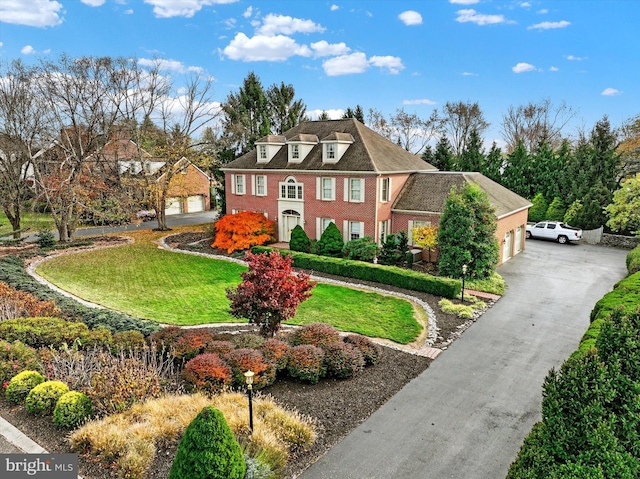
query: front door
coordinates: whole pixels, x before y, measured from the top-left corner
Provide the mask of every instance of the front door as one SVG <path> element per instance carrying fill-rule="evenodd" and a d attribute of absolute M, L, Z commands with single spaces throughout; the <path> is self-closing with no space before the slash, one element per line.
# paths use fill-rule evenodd
<path fill-rule="evenodd" d="M 291 237 L 291 232 L 296 226 L 301 224 L 301 215 L 297 211 L 293 210 L 287 210 L 282 213 L 281 218 L 281 223 L 280 240 L 288 242 Z"/>

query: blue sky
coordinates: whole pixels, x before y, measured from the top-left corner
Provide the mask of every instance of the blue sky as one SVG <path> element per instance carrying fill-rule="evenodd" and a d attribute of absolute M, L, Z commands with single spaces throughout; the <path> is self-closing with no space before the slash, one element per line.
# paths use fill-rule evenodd
<path fill-rule="evenodd" d="M 0 60 L 22 59 L 29 62 L 61 55 L 132 56 L 142 61 L 158 58 L 165 60 L 177 78 L 190 70 L 205 71 L 215 77 L 214 97 L 221 102 L 238 88 L 250 70 L 258 74 L 264 87 L 283 81 L 292 84 L 310 113 L 326 110 L 334 117 L 348 107 L 374 108 L 388 116 L 401 107 L 424 118 L 448 101 L 477 101 L 491 125 L 485 135 L 486 142 L 500 138 L 500 123 L 508 108 L 549 98 L 555 106 L 564 101 L 578 112 L 566 133 L 570 134 L 580 127 L 588 130 L 606 113 L 614 126 L 640 113 L 640 0 L 429 0 L 417 1 L 381 0 L 268 0 L 0 0 Z"/>

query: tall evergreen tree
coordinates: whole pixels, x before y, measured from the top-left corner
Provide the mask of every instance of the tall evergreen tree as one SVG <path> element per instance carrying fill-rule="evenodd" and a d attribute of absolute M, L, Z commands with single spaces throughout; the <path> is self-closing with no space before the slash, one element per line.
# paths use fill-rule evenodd
<path fill-rule="evenodd" d="M 481 173 L 494 181 L 500 183 L 502 179 L 503 164 L 504 162 L 501 148 L 497 146 L 496 142 L 494 141 L 490 150 L 486 157 Z"/>
<path fill-rule="evenodd" d="M 482 145 L 482 141 L 478 133 L 475 129 L 470 132 L 469 137 L 460 155 L 457 160 L 456 169 L 458 171 L 475 172 L 480 172 L 482 169 L 485 162 L 485 156 L 484 149 Z"/>
<path fill-rule="evenodd" d="M 433 166 L 434 158 L 434 153 L 433 149 L 431 145 L 426 145 L 424 150 L 421 156 L 421 159 L 428 163 L 432 164 Z"/>
<path fill-rule="evenodd" d="M 354 118 L 360 122 L 364 124 L 365 122 L 364 116 L 364 112 L 360 104 L 356 105 L 355 109 L 350 108 L 352 107 L 347 107 L 342 117 L 344 119 L 350 118 Z"/>
<path fill-rule="evenodd" d="M 502 176 L 502 185 L 520 195 L 526 198 L 532 198 L 530 174 L 529 155 L 523 142 L 519 142 L 514 150 L 506 158 L 504 170 Z"/>
<path fill-rule="evenodd" d="M 450 143 L 446 136 L 442 135 L 436 146 L 435 152 L 434 152 L 432 160 L 430 163 L 441 171 L 451 171 L 453 164 L 453 155 Z"/>
<path fill-rule="evenodd" d="M 270 87 L 266 93 L 269 105 L 271 126 L 272 132 L 277 134 L 281 134 L 299 124 L 304 119 L 306 112 L 306 106 L 302 100 L 294 100 L 295 96 L 295 89 L 291 84 L 286 85 L 282 81 L 279 86 L 275 84 Z"/>

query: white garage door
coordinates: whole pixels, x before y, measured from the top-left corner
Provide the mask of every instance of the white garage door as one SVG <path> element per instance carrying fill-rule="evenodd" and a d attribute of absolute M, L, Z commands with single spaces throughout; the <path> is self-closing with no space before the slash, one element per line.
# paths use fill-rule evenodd
<path fill-rule="evenodd" d="M 182 202 L 181 198 L 174 197 L 169 197 L 166 201 L 165 215 L 171 215 L 178 214 L 182 213 Z"/>
<path fill-rule="evenodd" d="M 197 212 L 201 212 L 205 210 L 205 199 L 203 195 L 197 195 L 193 196 L 189 196 L 187 202 L 187 211 L 190 213 Z"/>
<path fill-rule="evenodd" d="M 511 256 L 512 248 L 512 241 L 513 237 L 511 232 L 507 232 L 505 235 L 504 240 L 503 255 L 502 262 L 506 262 Z"/>
<path fill-rule="evenodd" d="M 523 227 L 521 226 L 516 229 L 515 242 L 515 254 L 519 253 L 522 249 L 523 237 Z"/>

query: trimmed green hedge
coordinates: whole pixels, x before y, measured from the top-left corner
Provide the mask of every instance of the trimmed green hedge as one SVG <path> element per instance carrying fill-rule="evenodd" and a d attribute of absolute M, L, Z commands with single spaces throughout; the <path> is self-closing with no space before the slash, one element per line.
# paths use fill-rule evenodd
<path fill-rule="evenodd" d="M 159 325 L 150 321 L 144 320 L 111 310 L 87 307 L 70 298 L 63 295 L 38 282 L 26 272 L 23 261 L 15 256 L 8 256 L 0 259 L 0 280 L 19 290 L 28 292 L 45 301 L 53 300 L 63 313 L 60 315 L 68 319 L 84 322 L 90 329 L 95 329 L 101 326 L 113 333 L 121 331 L 135 330 L 139 331 L 146 336 L 160 329 Z"/>
<path fill-rule="evenodd" d="M 629 312 L 634 310 L 640 303 L 640 272 L 637 272 L 618 282 L 612 291 L 608 293 L 596 303 L 591 313 L 591 320 L 592 322 L 600 318 L 604 318 L 613 312 L 616 308 L 621 308 L 625 311 Z"/>
<path fill-rule="evenodd" d="M 626 258 L 626 264 L 628 272 L 630 275 L 640 271 L 640 245 L 631 250 L 628 254 Z"/>
<path fill-rule="evenodd" d="M 284 255 L 292 256 L 294 267 L 308 270 L 395 286 L 411 290 L 424 292 L 452 299 L 461 293 L 461 282 L 456 279 L 435 277 L 427 274 L 393 266 L 388 266 L 357 261 L 340 258 L 335 258 L 285 250 L 278 250 Z M 252 247 L 252 253 L 258 254 L 274 250 L 274 248 L 260 246 Z"/>

